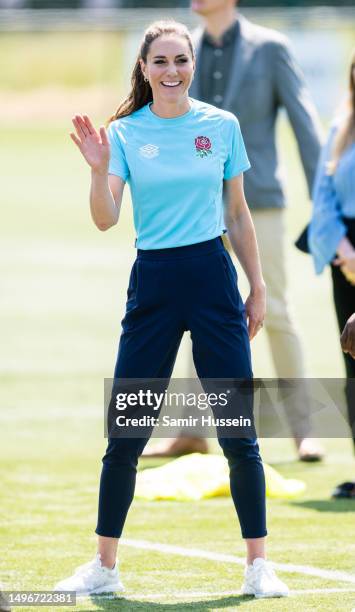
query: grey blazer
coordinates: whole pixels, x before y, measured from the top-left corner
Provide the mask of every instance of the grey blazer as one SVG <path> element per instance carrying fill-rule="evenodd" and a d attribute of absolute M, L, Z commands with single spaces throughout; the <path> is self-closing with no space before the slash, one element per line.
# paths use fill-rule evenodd
<path fill-rule="evenodd" d="M 280 108 L 285 108 L 295 134 L 310 194 L 314 180 L 321 143 L 321 129 L 317 113 L 305 85 L 302 75 L 291 54 L 287 39 L 278 32 L 253 24 L 239 14 L 240 33 L 236 40 L 233 63 L 230 67 L 230 76 L 224 101 L 223 108 L 235 114 L 239 120 L 248 155 L 251 163 L 251 168 L 244 176 L 245 193 L 250 208 L 281 208 L 285 206 L 284 192 L 276 147 L 275 132 L 276 119 Z M 193 33 L 197 60 L 195 77 L 189 92 L 192 98 L 199 99 L 199 60 L 203 30 L 199 29 Z"/>

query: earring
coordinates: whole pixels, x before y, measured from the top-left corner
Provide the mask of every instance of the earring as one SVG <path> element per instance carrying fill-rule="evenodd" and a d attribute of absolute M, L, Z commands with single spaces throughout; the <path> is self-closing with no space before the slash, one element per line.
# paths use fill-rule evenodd
<path fill-rule="evenodd" d="M 145 75 L 144 77 L 144 82 L 148 82 L 149 81 L 147 77 Z"/>

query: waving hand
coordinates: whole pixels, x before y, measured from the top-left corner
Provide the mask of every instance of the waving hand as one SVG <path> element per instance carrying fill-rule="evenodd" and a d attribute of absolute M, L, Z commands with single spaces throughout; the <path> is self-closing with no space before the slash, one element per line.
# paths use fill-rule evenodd
<path fill-rule="evenodd" d="M 87 115 L 76 115 L 72 120 L 77 134 L 71 132 L 70 137 L 79 149 L 86 161 L 93 170 L 100 173 L 107 174 L 110 156 L 110 147 L 105 127 L 101 126 L 98 133 Z"/>

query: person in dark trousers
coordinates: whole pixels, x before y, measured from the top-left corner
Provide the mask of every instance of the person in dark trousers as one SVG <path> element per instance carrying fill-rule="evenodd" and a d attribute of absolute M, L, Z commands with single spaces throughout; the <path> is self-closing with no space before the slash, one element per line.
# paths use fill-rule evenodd
<path fill-rule="evenodd" d="M 343 329 L 342 342 L 345 348 L 344 359 L 347 379 L 346 394 L 349 423 L 352 431 L 355 450 L 355 398 L 353 382 L 355 375 L 355 363 L 348 346 L 352 347 L 351 340 L 353 323 L 348 321 L 350 316 L 355 312 L 355 53 L 354 51 L 350 67 L 348 96 L 345 104 L 340 110 L 331 128 L 320 159 L 313 194 L 313 213 L 308 233 L 310 250 L 313 256 L 316 273 L 320 274 L 329 263 L 331 267 L 334 303 L 340 333 Z"/>
<path fill-rule="evenodd" d="M 195 59 L 191 36 L 184 25 L 173 22 L 158 22 L 149 27 L 144 36 L 132 77 L 132 90 L 112 118 L 107 135 L 103 127 L 98 133 L 87 116 L 75 116 L 74 123 L 76 131 L 71 136 L 92 170 L 90 203 L 93 220 L 99 229 L 105 230 L 117 224 L 125 182 L 130 184 L 136 232 L 137 258 L 131 271 L 114 379 L 170 379 L 181 338 L 186 329 L 191 333 L 195 365 L 200 378 L 233 378 L 251 381 L 250 341 L 262 326 L 265 313 L 265 289 L 253 225 L 243 191 L 243 173 L 250 167 L 238 122 L 234 115 L 189 97 L 188 92 L 194 72 Z M 109 437 L 101 474 L 97 528 L 98 552 L 95 558 L 57 585 L 56 589 L 91 594 L 122 590 L 116 563 L 117 547 L 134 494 L 137 463 L 148 439 L 122 437 Z M 265 556 L 265 477 L 256 437 L 219 437 L 219 442 L 229 463 L 231 491 L 247 550 L 247 562 L 242 593 L 260 597 L 287 596 L 288 588 L 277 576 Z M 250 282 L 250 294 L 244 306 L 239 293 L 235 269 L 221 239 L 227 228 L 234 248 Z M 227 184 L 228 196 L 223 206 L 222 189 L 224 179 Z"/>
<path fill-rule="evenodd" d="M 190 91 L 191 95 L 235 114 L 239 119 L 251 163 L 251 170 L 245 175 L 245 191 L 256 231 L 265 281 L 268 288 L 265 328 L 277 377 L 282 378 L 302 378 L 306 376 L 302 347 L 292 319 L 287 301 L 287 274 L 284 245 L 285 229 L 285 198 L 278 156 L 275 131 L 279 109 L 285 108 L 295 136 L 310 194 L 313 185 L 320 149 L 320 124 L 300 71 L 292 55 L 287 39 L 279 33 L 250 22 L 237 12 L 235 0 L 192 0 L 191 9 L 203 18 L 203 27 L 195 33 L 194 41 L 196 49 L 196 72 Z M 316 461 L 322 459 L 323 451 L 318 441 L 312 437 L 308 397 L 302 402 L 289 402 L 285 409 L 300 460 Z M 182 431 L 179 438 L 162 442 L 147 450 L 145 455 L 168 456 L 207 451 L 206 440 L 190 438 Z M 194 377 L 192 358 L 186 378 Z"/>

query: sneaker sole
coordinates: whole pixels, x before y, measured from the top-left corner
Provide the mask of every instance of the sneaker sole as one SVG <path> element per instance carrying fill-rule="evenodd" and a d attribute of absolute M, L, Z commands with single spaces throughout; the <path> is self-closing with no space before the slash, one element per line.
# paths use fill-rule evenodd
<path fill-rule="evenodd" d="M 256 593 L 255 596 L 256 599 L 267 598 L 275 598 L 288 597 L 289 595 L 289 593 L 281 593 L 273 592 L 275 593 L 268 594 Z"/>
<path fill-rule="evenodd" d="M 241 590 L 241 595 L 253 596 L 258 599 L 261 598 L 273 598 L 273 597 L 277 598 L 284 597 L 288 597 L 290 593 L 285 593 L 275 592 L 268 594 L 260 593 L 256 593 L 253 591 Z"/>
<path fill-rule="evenodd" d="M 118 592 L 122 593 L 126 590 L 125 589 L 122 584 L 118 583 L 117 585 L 117 583 L 110 585 L 106 585 L 90 591 L 77 591 L 76 593 L 77 597 L 84 597 L 94 595 L 98 595 L 107 593 L 111 593 Z"/>
<path fill-rule="evenodd" d="M 125 589 L 124 588 L 120 582 L 117 586 L 117 582 L 116 584 L 106 585 L 97 589 L 95 589 L 92 591 L 84 593 L 77 593 L 77 595 L 102 595 L 105 593 L 123 593 Z"/>
<path fill-rule="evenodd" d="M 113 592 L 119 592 L 123 593 L 125 590 L 122 584 L 120 583 L 113 585 L 108 585 L 95 590 L 90 593 L 91 594 L 99 594 Z"/>

